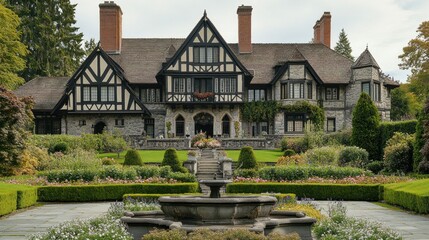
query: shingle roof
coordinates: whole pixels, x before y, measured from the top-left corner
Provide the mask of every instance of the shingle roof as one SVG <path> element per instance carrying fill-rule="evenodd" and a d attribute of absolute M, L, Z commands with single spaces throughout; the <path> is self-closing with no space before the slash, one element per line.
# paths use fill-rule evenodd
<path fill-rule="evenodd" d="M 65 87 L 70 77 L 38 77 L 31 80 L 25 84 L 15 91 L 16 95 L 21 97 L 28 96 L 33 96 L 35 103 L 34 110 L 51 111 L 58 102 L 64 93 Z"/>
<path fill-rule="evenodd" d="M 370 67 L 374 67 L 378 69 L 381 69 L 372 55 L 369 51 L 367 47 L 366 50 L 359 56 L 357 60 L 353 63 L 352 68 L 357 68 Z"/>
<path fill-rule="evenodd" d="M 268 84 L 273 78 L 275 73 L 273 67 L 280 62 L 303 60 L 307 60 L 319 76 L 322 81 L 327 84 L 346 84 L 350 81 L 351 71 L 350 67 L 354 63 L 322 44 L 262 44 L 254 43 L 252 54 L 238 54 L 238 44 L 228 44 L 239 59 L 248 70 L 254 74 L 251 84 Z M 133 84 L 145 83 L 146 84 L 157 84 L 155 76 L 169 57 L 171 57 L 171 48 L 179 49 L 185 39 L 166 39 L 148 38 L 146 39 L 123 39 L 121 53 L 109 55 L 124 69 L 125 77 Z"/>

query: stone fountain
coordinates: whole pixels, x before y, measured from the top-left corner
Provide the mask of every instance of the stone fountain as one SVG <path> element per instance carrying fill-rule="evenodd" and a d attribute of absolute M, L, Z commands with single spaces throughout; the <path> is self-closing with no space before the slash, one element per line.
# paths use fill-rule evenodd
<path fill-rule="evenodd" d="M 230 180 L 201 180 L 199 184 L 204 184 L 211 188 L 210 197 L 182 196 L 184 197 L 160 197 L 158 200 L 161 206 L 161 211 L 127 212 L 121 219 L 135 239 L 140 239 L 145 234 L 154 229 L 172 229 L 179 228 L 190 232 L 200 228 L 206 228 L 214 230 L 219 230 L 231 228 L 244 228 L 267 235 L 272 232 L 276 232 L 285 234 L 295 232 L 299 234 L 302 240 L 312 240 L 311 227 L 317 220 L 307 217 L 302 212 L 280 211 L 274 211 L 272 210 L 278 200 L 273 196 L 220 196 L 220 188 L 231 182 Z"/>

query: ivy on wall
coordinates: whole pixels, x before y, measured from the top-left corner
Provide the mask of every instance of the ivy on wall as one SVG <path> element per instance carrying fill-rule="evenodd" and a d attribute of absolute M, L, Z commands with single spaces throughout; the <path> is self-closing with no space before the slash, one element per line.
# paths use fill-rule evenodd
<path fill-rule="evenodd" d="M 308 119 L 311 121 L 316 131 L 321 130 L 323 130 L 325 115 L 324 110 L 318 106 L 310 103 L 306 101 L 299 101 L 291 105 L 282 105 L 280 109 L 286 112 L 299 113 L 303 113 L 307 114 Z"/>
<path fill-rule="evenodd" d="M 275 101 L 258 101 L 254 102 L 247 102 L 242 105 L 241 110 L 241 116 L 244 121 L 253 122 L 257 122 L 270 121 L 274 120 L 276 114 L 282 111 L 292 113 L 302 113 L 307 114 L 308 119 L 311 121 L 316 131 L 317 130 L 323 130 L 325 115 L 324 110 L 318 106 L 310 103 L 306 101 L 299 101 L 293 104 L 289 105 L 283 105 Z"/>

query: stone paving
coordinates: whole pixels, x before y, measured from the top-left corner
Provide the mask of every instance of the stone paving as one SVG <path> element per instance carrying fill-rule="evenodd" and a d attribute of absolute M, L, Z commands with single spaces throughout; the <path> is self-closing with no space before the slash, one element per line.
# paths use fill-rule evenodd
<path fill-rule="evenodd" d="M 98 216 L 106 212 L 111 204 L 107 202 L 101 203 L 75 203 L 47 204 L 32 208 L 28 210 L 9 215 L 0 219 L 0 240 L 23 240 L 32 234 L 45 231 L 50 227 L 62 222 L 79 218 L 84 219 Z M 356 202 L 351 201 L 342 203 L 347 207 L 347 215 L 359 218 L 364 218 L 382 223 L 385 226 L 393 229 L 402 235 L 404 239 L 421 240 L 429 240 L 429 216 L 411 214 L 403 211 L 397 211 L 388 209 L 369 202 Z M 326 212 L 329 201 L 315 201 L 316 204 Z"/>
<path fill-rule="evenodd" d="M 104 202 L 102 203 L 74 203 L 52 204 L 47 204 L 32 208 L 28 210 L 16 213 L 0 219 L 0 240 L 20 240 L 27 239 L 28 236 L 39 232 L 45 232 L 50 227 L 65 221 L 69 221 L 77 218 L 84 219 L 95 217 L 107 212 L 107 211 L 111 203 Z"/>

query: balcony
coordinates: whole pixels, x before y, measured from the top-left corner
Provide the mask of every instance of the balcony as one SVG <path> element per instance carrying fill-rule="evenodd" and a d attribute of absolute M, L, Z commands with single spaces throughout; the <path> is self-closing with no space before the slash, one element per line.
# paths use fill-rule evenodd
<path fill-rule="evenodd" d="M 195 104 L 202 103 L 243 103 L 243 93 L 222 93 L 204 92 L 202 93 L 196 92 L 192 93 L 167 93 L 167 103 L 197 103 Z"/>

